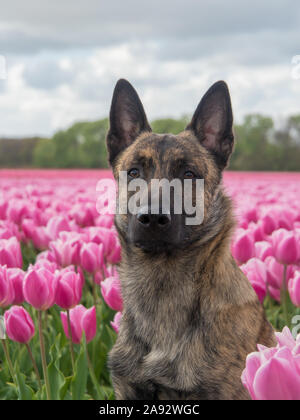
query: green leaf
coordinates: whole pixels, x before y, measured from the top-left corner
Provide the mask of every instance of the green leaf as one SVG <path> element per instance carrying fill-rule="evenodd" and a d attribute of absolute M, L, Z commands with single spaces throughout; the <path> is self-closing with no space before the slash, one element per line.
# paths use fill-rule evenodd
<path fill-rule="evenodd" d="M 26 386 L 25 375 L 21 373 L 20 372 L 18 367 L 16 367 L 16 379 L 18 387 L 19 400 L 32 400 L 33 398 L 34 392 L 27 384 Z"/>
<path fill-rule="evenodd" d="M 87 385 L 88 371 L 88 366 L 86 354 L 86 344 L 85 339 L 81 346 L 81 350 L 79 355 L 76 361 L 75 368 L 75 373 L 71 384 L 72 394 L 72 400 L 81 400 L 86 399 L 85 394 Z"/>
<path fill-rule="evenodd" d="M 60 333 L 56 338 L 53 344 L 50 349 L 50 362 L 47 368 L 48 372 L 51 392 L 51 396 L 53 400 L 60 400 L 60 391 L 65 383 L 65 379 L 62 373 L 59 368 L 60 352 L 59 347 Z"/>

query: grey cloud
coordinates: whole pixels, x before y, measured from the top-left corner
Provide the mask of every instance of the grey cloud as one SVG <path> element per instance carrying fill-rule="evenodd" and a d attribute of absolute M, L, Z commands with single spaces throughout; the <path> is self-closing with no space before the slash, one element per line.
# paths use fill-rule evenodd
<path fill-rule="evenodd" d="M 78 0 L 74 1 L 70 0 L 48 2 L 35 0 L 29 0 L 22 2 L 15 0 L 8 2 L 0 0 L 1 14 L 0 20 L 5 26 L 1 31 L 0 50 L 15 53 L 22 51 L 33 52 L 50 49 L 83 48 L 92 48 L 135 40 L 145 41 L 154 40 L 165 40 L 171 42 L 171 49 L 176 57 L 176 44 L 182 44 L 183 40 L 190 40 L 190 49 L 194 44 L 193 54 L 199 56 L 200 52 L 208 53 L 208 47 L 215 43 L 215 49 L 227 36 L 238 37 L 242 34 L 248 34 L 249 38 L 261 32 L 274 32 L 273 42 L 280 41 L 280 33 L 296 29 L 299 40 L 300 3 L 296 0 L 288 0 L 240 2 L 236 0 L 213 0 L 204 3 L 198 0 L 154 0 L 150 2 L 135 0 L 120 1 Z"/>
<path fill-rule="evenodd" d="M 67 83 L 71 83 L 74 77 L 74 73 L 67 69 L 62 68 L 57 61 L 51 60 L 43 60 L 36 62 L 30 62 L 25 68 L 23 75 L 25 82 L 29 85 L 34 88 L 47 90 L 56 88 L 62 84 Z"/>

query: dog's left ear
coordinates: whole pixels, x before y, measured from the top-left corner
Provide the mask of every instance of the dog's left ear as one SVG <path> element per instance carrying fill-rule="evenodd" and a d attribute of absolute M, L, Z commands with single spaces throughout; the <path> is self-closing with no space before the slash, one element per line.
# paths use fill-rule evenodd
<path fill-rule="evenodd" d="M 234 142 L 233 129 L 233 119 L 230 95 L 226 82 L 220 81 L 212 86 L 203 97 L 196 110 L 193 116 L 191 123 L 187 126 L 186 130 L 192 130 L 203 146 L 211 152 L 219 168 L 223 170 L 226 166 L 233 149 Z"/>
<path fill-rule="evenodd" d="M 126 79 L 120 79 L 117 83 L 114 90 L 110 113 L 110 128 L 107 137 L 107 145 L 109 156 L 109 161 L 112 166 L 117 156 L 134 141 L 143 131 L 151 131 L 151 128 L 149 124 L 142 104 L 137 93 L 131 84 Z"/>

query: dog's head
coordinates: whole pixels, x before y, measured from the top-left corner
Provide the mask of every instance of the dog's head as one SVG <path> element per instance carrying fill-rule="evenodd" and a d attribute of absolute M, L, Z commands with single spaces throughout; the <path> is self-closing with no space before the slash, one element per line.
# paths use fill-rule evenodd
<path fill-rule="evenodd" d="M 110 127 L 107 137 L 107 144 L 109 155 L 109 161 L 113 169 L 116 180 L 120 180 L 119 173 L 126 174 L 126 182 L 119 183 L 119 199 L 126 197 L 127 204 L 134 193 L 128 191 L 128 184 L 133 180 L 144 180 L 145 187 L 140 196 L 147 196 L 148 204 L 140 207 L 136 214 L 116 214 L 116 225 L 121 237 L 126 243 L 152 253 L 165 252 L 169 253 L 196 243 L 202 243 L 215 235 L 218 229 L 225 220 L 226 207 L 219 187 L 222 171 L 226 166 L 233 149 L 234 140 L 232 128 L 233 120 L 229 91 L 225 82 L 218 82 L 211 87 L 201 100 L 190 123 L 183 132 L 177 135 L 167 134 L 153 134 L 141 102 L 136 92 L 129 82 L 120 79 L 114 90 L 110 114 Z M 184 181 L 189 179 L 191 184 L 190 197 L 193 205 L 196 206 L 197 180 L 204 179 L 204 194 L 202 198 L 204 217 L 201 224 L 192 225 L 186 224 L 187 216 L 185 209 L 178 215 L 174 210 L 174 196 L 170 200 L 169 210 L 165 210 L 162 204 L 161 189 L 158 195 L 151 195 L 151 183 L 152 179 L 173 181 L 180 180 L 183 186 L 180 192 L 183 202 L 186 189 Z M 153 200 L 158 202 L 156 215 L 151 211 Z"/>

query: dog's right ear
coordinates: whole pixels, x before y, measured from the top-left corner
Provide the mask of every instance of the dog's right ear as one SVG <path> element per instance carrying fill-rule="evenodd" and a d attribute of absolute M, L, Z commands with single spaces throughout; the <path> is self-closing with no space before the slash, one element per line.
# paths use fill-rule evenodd
<path fill-rule="evenodd" d="M 110 126 L 107 138 L 107 147 L 109 155 L 109 161 L 112 166 L 119 153 L 129 146 L 143 131 L 151 131 L 151 128 L 149 124 L 142 104 L 137 93 L 131 84 L 127 81 L 121 78 L 117 83 L 114 90 L 110 113 Z"/>
<path fill-rule="evenodd" d="M 220 81 L 216 83 L 209 89 L 200 102 L 194 114 L 191 122 L 187 127 L 188 130 L 192 130 L 202 145 L 211 153 L 220 169 L 223 170 L 226 166 L 233 149 L 234 144 L 233 127 L 233 119 L 230 95 L 226 82 Z"/>

